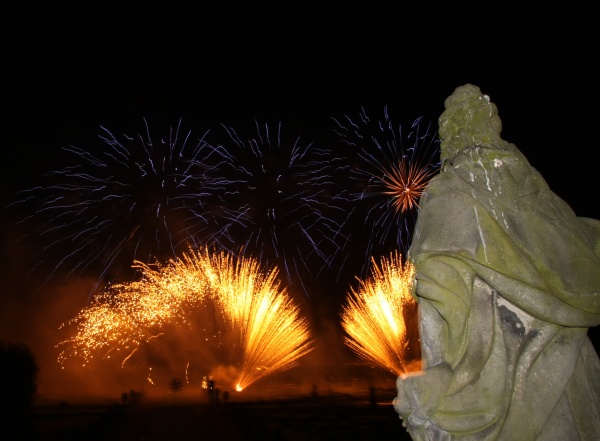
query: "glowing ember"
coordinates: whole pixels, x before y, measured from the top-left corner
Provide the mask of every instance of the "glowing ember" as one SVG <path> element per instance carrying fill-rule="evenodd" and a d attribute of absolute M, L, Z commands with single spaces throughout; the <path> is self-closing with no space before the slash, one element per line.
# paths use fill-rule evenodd
<path fill-rule="evenodd" d="M 409 261 L 402 265 L 402 256 L 397 252 L 391 254 L 389 259 L 383 258 L 379 267 L 373 259 L 373 266 L 371 278 L 361 282 L 361 288 L 358 292 L 352 289 L 348 304 L 344 306 L 342 314 L 342 324 L 346 333 L 345 342 L 357 355 L 368 363 L 372 363 L 389 371 L 399 376 L 408 371 L 406 356 L 409 342 L 407 335 L 406 319 L 405 314 L 409 308 L 414 309 L 415 302 L 411 295 L 415 272 L 414 267 Z"/>
<path fill-rule="evenodd" d="M 61 363 L 72 356 L 82 357 L 85 363 L 90 361 L 96 352 L 102 350 L 106 359 L 115 351 L 124 352 L 122 366 L 142 349 L 151 353 L 159 346 L 158 340 L 167 341 L 162 346 L 173 347 L 172 340 L 178 331 L 183 331 L 183 340 L 189 345 L 191 341 L 198 352 L 203 352 L 206 345 L 217 347 L 223 346 L 219 336 L 228 335 L 233 342 L 231 346 L 238 350 L 237 357 L 240 368 L 237 389 L 241 390 L 262 377 L 286 370 L 296 365 L 299 358 L 312 350 L 307 321 L 300 316 L 299 309 L 279 286 L 276 269 L 265 271 L 253 258 L 236 258 L 223 252 L 213 253 L 206 251 L 191 253 L 164 266 L 157 265 L 155 269 L 139 262 L 135 264 L 143 274 L 141 280 L 125 284 L 115 285 L 95 297 L 92 305 L 84 309 L 69 323 L 77 327 L 76 335 L 60 343 L 65 348 L 58 357 Z M 187 360 L 184 364 L 187 378 L 191 362 Z M 197 339 L 200 328 L 204 331 L 205 338 Z"/>

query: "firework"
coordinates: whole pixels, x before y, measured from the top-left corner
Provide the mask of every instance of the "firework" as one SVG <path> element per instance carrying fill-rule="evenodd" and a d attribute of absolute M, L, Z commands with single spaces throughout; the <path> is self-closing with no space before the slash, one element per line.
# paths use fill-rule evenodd
<path fill-rule="evenodd" d="M 221 269 L 216 285 L 217 298 L 233 328 L 239 331 L 239 342 L 244 352 L 244 360 L 240 376 L 236 385 L 236 390 L 241 390 L 264 376 L 288 369 L 296 365 L 299 358 L 312 350 L 308 322 L 300 314 L 299 308 L 286 293 L 278 288 L 277 269 L 262 273 L 256 260 L 244 259 L 235 264 L 231 257 L 221 255 L 216 265 Z"/>
<path fill-rule="evenodd" d="M 161 334 L 170 323 L 182 319 L 182 314 L 189 314 L 189 305 L 200 305 L 208 294 L 210 288 L 201 270 L 201 264 L 186 255 L 183 260 L 172 260 L 169 265 L 152 267 L 137 261 L 134 266 L 142 272 L 141 280 L 128 283 L 111 285 L 106 290 L 95 296 L 90 306 L 86 307 L 72 320 L 67 323 L 76 325 L 77 329 L 75 336 L 59 344 L 68 348 L 59 354 L 59 361 L 63 362 L 69 357 L 75 355 L 80 356 L 85 362 L 89 362 L 97 352 L 103 351 L 107 357 L 115 350 L 123 352 L 124 363 L 144 344 L 151 341 Z"/>
<path fill-rule="evenodd" d="M 355 354 L 365 361 L 398 375 L 406 373 L 408 369 L 407 356 L 410 342 L 408 335 L 414 334 L 414 330 L 406 328 L 407 318 L 414 325 L 415 303 L 411 294 L 414 281 L 414 267 L 410 262 L 402 263 L 402 256 L 396 252 L 382 259 L 379 266 L 374 260 L 370 279 L 361 282 L 361 288 L 357 291 L 351 288 L 351 295 L 342 311 L 342 324 L 346 334 L 345 343 Z"/>
<path fill-rule="evenodd" d="M 363 264 L 360 273 L 361 278 L 367 275 L 372 256 L 383 256 L 396 249 L 407 251 L 409 247 L 418 209 L 418 202 L 429 181 L 439 170 L 439 140 L 429 124 L 424 125 L 422 117 L 417 118 L 407 131 L 400 125 L 395 125 L 385 106 L 382 120 L 371 119 L 363 108 L 356 117 L 345 116 L 339 119 L 334 119 L 336 125 L 335 132 L 345 147 L 341 150 L 348 164 L 346 172 L 350 181 L 346 195 L 351 207 L 347 210 L 353 218 L 361 219 L 361 222 L 347 222 L 348 226 L 361 225 L 361 231 L 346 233 L 353 243 L 352 252 L 362 253 Z"/>
<path fill-rule="evenodd" d="M 220 229 L 212 235 L 210 242 L 230 252 L 236 252 L 242 244 L 246 252 L 256 256 L 266 265 L 280 267 L 289 289 L 293 289 L 297 286 L 308 295 L 307 280 L 330 269 L 333 257 L 343 246 L 345 239 L 341 233 L 346 212 L 337 204 L 333 174 L 336 162 L 332 160 L 331 151 L 311 143 L 303 143 L 299 137 L 289 140 L 284 138 L 281 122 L 274 128 L 256 123 L 256 133 L 245 140 L 231 127 L 223 126 L 229 141 L 212 146 L 214 153 L 211 159 L 213 165 L 206 173 L 210 182 L 219 182 L 219 190 L 213 193 L 214 197 L 209 203 L 211 211 L 220 213 Z"/>
<path fill-rule="evenodd" d="M 171 128 L 167 139 L 154 139 L 145 120 L 145 132 L 134 137 L 114 134 L 102 126 L 98 144 L 85 148 L 70 146 L 63 149 L 70 164 L 46 174 L 41 185 L 19 192 L 18 203 L 34 212 L 27 220 L 32 236 L 43 242 L 42 251 L 35 261 L 50 264 L 50 276 L 63 272 L 66 278 L 75 274 L 90 274 L 99 279 L 95 289 L 101 284 L 116 283 L 133 279 L 140 268 L 130 266 L 133 261 L 151 263 L 179 256 L 190 246 L 209 246 L 235 253 L 242 249 L 258 257 L 265 265 L 280 267 L 289 288 L 308 294 L 310 287 L 305 284 L 312 276 L 330 270 L 334 255 L 344 246 L 345 238 L 341 232 L 346 213 L 337 203 L 332 175 L 335 165 L 330 150 L 296 139 L 284 140 L 281 122 L 275 129 L 256 123 L 256 134 L 245 140 L 232 128 L 223 125 L 225 142 L 209 140 L 207 131 L 197 139 L 181 129 L 181 123 Z"/>
<path fill-rule="evenodd" d="M 205 140 L 206 132 L 198 139 L 181 129 L 181 119 L 175 127 L 169 127 L 168 138 L 154 139 L 145 120 L 145 132 L 134 137 L 114 134 L 103 126 L 98 137 L 100 142 L 85 148 L 70 146 L 62 149 L 69 164 L 58 170 L 48 172 L 40 185 L 20 192 L 17 204 L 33 208 L 33 214 L 27 220 L 29 227 L 44 242 L 43 253 L 35 260 L 51 262 L 50 277 L 62 269 L 67 272 L 67 277 L 75 273 L 83 274 L 88 270 L 95 277 L 100 274 L 98 283 L 131 280 L 131 262 L 136 261 L 150 263 L 157 259 L 177 256 L 196 240 L 200 221 L 209 222 L 207 213 L 202 219 L 198 214 L 202 209 L 202 190 L 211 186 L 204 182 L 204 168 L 201 160 L 210 148 Z"/>
<path fill-rule="evenodd" d="M 207 353 L 214 364 L 225 365 L 236 364 L 238 373 L 236 387 L 241 390 L 264 376 L 274 374 L 295 366 L 299 358 L 312 350 L 308 324 L 285 290 L 280 289 L 277 269 L 267 270 L 252 258 L 236 258 L 231 254 L 223 252 L 211 252 L 206 248 L 202 251 L 191 251 L 180 259 L 171 259 L 167 265 L 152 267 L 142 263 L 136 263 L 143 276 L 139 281 L 115 285 L 96 297 L 93 303 L 67 324 L 77 326 L 75 335 L 57 345 L 64 348 L 58 357 L 61 364 L 74 357 L 81 357 L 86 364 L 100 352 L 104 358 L 119 354 L 122 366 L 139 359 L 152 371 L 153 364 L 185 366 L 186 379 L 193 364 L 199 365 L 197 372 L 207 371 Z"/>

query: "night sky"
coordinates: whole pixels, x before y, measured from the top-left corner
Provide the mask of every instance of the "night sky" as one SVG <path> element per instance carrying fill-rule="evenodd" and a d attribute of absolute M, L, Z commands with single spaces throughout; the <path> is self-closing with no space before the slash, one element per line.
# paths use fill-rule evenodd
<path fill-rule="evenodd" d="M 567 202 L 578 215 L 599 219 L 597 168 L 600 156 L 595 130 L 596 76 L 593 57 L 578 55 L 571 44 L 557 45 L 549 39 L 542 45 L 524 42 L 512 46 L 500 45 L 483 50 L 467 47 L 424 47 L 422 43 L 395 45 L 389 38 L 376 44 L 360 41 L 289 45 L 246 41 L 235 46 L 200 43 L 189 45 L 145 41 L 83 45 L 41 38 L 34 47 L 4 48 L 1 73 L 0 144 L 3 156 L 0 189 L 2 217 L 0 339 L 26 342 L 40 354 L 46 344 L 51 350 L 58 325 L 72 317 L 86 302 L 90 282 L 74 278 L 40 287 L 42 277 L 29 274 L 43 241 L 27 240 L 15 248 L 14 223 L 28 213 L 7 207 L 14 201 L 16 192 L 37 185 L 41 173 L 64 166 L 61 147 L 98 145 L 102 126 L 113 132 L 134 135 L 145 130 L 144 119 L 155 136 L 160 137 L 181 120 L 182 129 L 198 137 L 207 131 L 222 133 L 222 124 L 232 127 L 244 138 L 255 136 L 255 121 L 276 127 L 280 122 L 285 133 L 322 146 L 332 142 L 333 118 L 359 114 L 362 107 L 372 116 L 380 116 L 386 105 L 395 122 L 407 127 L 419 116 L 436 126 L 445 100 L 457 86 L 474 83 L 497 105 L 503 125 L 502 138 L 516 145 L 548 182 L 550 188 Z M 336 297 L 324 291 L 312 295 L 309 303 L 314 312 L 322 308 L 330 315 L 352 277 L 324 285 L 341 288 Z M 39 355 L 44 362 L 52 359 L 50 355 Z"/>

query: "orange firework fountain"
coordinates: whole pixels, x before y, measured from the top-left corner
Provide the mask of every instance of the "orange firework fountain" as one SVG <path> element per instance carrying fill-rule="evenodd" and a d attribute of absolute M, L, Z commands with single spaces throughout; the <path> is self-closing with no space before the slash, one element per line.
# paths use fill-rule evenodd
<path fill-rule="evenodd" d="M 312 350 L 308 322 L 300 314 L 299 308 L 287 295 L 286 290 L 279 290 L 278 271 L 274 269 L 263 272 L 255 259 L 240 258 L 236 264 L 231 256 L 221 253 L 212 259 L 211 283 L 217 294 L 217 300 L 232 328 L 239 332 L 239 343 L 244 353 L 242 370 L 235 388 L 240 391 L 262 377 L 286 370 L 296 365 L 299 358 Z"/>
<path fill-rule="evenodd" d="M 296 365 L 299 358 L 313 350 L 307 321 L 301 317 L 299 309 L 279 286 L 276 269 L 265 271 L 255 259 L 242 257 L 234 261 L 233 257 L 225 253 L 198 252 L 192 250 L 190 254 L 155 269 L 140 263 L 135 263 L 143 275 L 140 281 L 111 286 L 106 292 L 96 296 L 91 306 L 87 307 L 68 323 L 77 325 L 76 335 L 58 344 L 66 348 L 58 355 L 61 363 L 71 356 L 79 356 L 87 363 L 101 350 L 107 358 L 115 351 L 125 351 L 122 366 L 137 352 L 160 338 L 169 338 L 168 334 L 178 327 L 192 329 L 193 311 L 204 310 L 204 319 L 216 321 L 237 337 L 237 345 L 241 358 L 236 388 L 241 390 L 264 376 L 280 372 Z M 213 339 L 203 338 L 198 345 L 218 343 Z"/>
<path fill-rule="evenodd" d="M 351 295 L 342 311 L 342 324 L 346 333 L 345 342 L 354 353 L 366 362 L 376 365 L 399 376 L 411 370 L 418 370 L 419 366 L 412 366 L 409 370 L 409 343 L 415 343 L 408 337 L 416 333 L 413 324 L 416 311 L 416 303 L 411 294 L 414 282 L 415 268 L 409 261 L 402 265 L 402 256 L 397 252 L 391 254 L 389 259 L 383 258 L 379 267 L 372 258 L 373 266 L 371 278 L 361 282 L 360 290 L 351 289 Z"/>

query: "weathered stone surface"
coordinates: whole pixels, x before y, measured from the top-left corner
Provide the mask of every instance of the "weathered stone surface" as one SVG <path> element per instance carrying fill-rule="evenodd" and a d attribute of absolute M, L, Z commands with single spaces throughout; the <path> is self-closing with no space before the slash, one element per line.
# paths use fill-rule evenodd
<path fill-rule="evenodd" d="M 476 86 L 468 84 L 457 88 L 445 103 L 446 110 L 440 117 L 442 171 L 430 183 L 420 202 L 420 210 L 415 233 L 408 256 L 416 266 L 416 285 L 424 371 L 397 379 L 398 394 L 394 406 L 414 440 L 600 440 L 600 361 L 587 335 L 588 327 L 600 325 L 600 221 L 578 217 L 567 204 L 551 191 L 542 177 L 515 146 L 501 139 L 501 122 L 495 105 Z"/>

